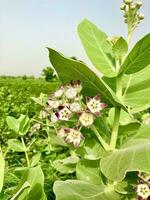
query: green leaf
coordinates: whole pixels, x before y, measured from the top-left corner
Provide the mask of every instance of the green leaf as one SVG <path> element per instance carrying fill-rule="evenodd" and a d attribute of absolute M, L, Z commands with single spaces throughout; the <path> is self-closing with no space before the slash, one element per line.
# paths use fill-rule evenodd
<path fill-rule="evenodd" d="M 118 129 L 119 134 L 118 135 L 118 139 L 120 139 L 120 145 L 121 145 L 127 141 L 128 141 L 132 138 L 133 138 L 136 133 L 139 129 L 141 125 L 141 123 L 137 122 L 132 122 L 134 123 L 130 123 L 126 125 L 120 126 L 119 127 L 119 131 Z"/>
<path fill-rule="evenodd" d="M 4 174 L 5 162 L 4 158 L 2 154 L 1 147 L 0 149 L 0 194 L 1 192 L 3 187 L 4 179 Z"/>
<path fill-rule="evenodd" d="M 128 49 L 128 45 L 126 41 L 123 37 L 120 37 L 112 47 L 113 54 L 114 54 L 117 59 L 120 59 L 127 53 Z"/>
<path fill-rule="evenodd" d="M 103 174 L 109 179 L 115 181 L 122 181 L 125 177 L 126 173 L 132 171 L 140 171 L 148 173 L 150 172 L 150 140 L 146 139 L 136 139 L 129 141 L 123 145 L 121 149 L 115 151 L 109 155 L 101 159 L 100 163 L 100 167 Z"/>
<path fill-rule="evenodd" d="M 45 107 L 46 103 L 48 98 L 47 97 L 45 94 L 41 93 L 39 97 L 31 97 L 32 100 L 36 103 L 44 107 Z"/>
<path fill-rule="evenodd" d="M 102 185 L 103 183 L 102 179 L 100 175 L 99 165 L 99 161 L 97 160 L 98 161 L 94 161 L 82 159 L 77 163 L 76 169 L 76 173 L 77 179 L 89 182 L 90 183 L 97 185 Z"/>
<path fill-rule="evenodd" d="M 15 131 L 17 134 L 19 130 L 19 124 L 17 119 L 13 117 L 9 116 L 6 118 L 6 120 L 7 124 L 11 130 Z"/>
<path fill-rule="evenodd" d="M 68 180 L 66 181 L 56 181 L 54 184 L 54 192 L 56 196 L 56 200 L 95 200 L 120 200 L 120 196 L 116 193 L 110 188 L 106 186 L 99 186 L 82 181 L 76 180 Z"/>
<path fill-rule="evenodd" d="M 139 71 L 146 67 L 146 66 L 150 64 L 150 33 L 149 33 L 139 41 L 136 44 L 128 55 L 121 67 L 120 69 L 120 73 L 122 73 L 131 74 Z"/>
<path fill-rule="evenodd" d="M 31 167 L 32 167 L 36 166 L 39 162 L 40 161 L 41 153 L 39 153 L 35 154 L 32 158 L 30 164 L 31 162 Z"/>
<path fill-rule="evenodd" d="M 13 151 L 20 152 L 24 152 L 25 150 L 22 144 L 19 139 L 10 139 L 9 138 L 8 143 L 9 148 L 13 150 Z"/>
<path fill-rule="evenodd" d="M 81 155 L 81 157 L 89 160 L 97 160 L 103 157 L 103 156 L 105 152 L 103 148 L 100 143 L 93 139 L 86 139 L 82 147 L 80 147 L 77 149 L 77 153 Z"/>
<path fill-rule="evenodd" d="M 96 27 L 95 25 L 88 20 L 86 19 L 85 19 L 79 24 L 78 29 L 78 33 L 80 37 L 81 41 L 88 56 L 95 67 L 106 76 L 108 77 L 112 77 L 116 76 L 116 71 L 114 67 L 114 62 L 112 61 L 112 57 L 111 46 L 108 42 L 107 39 L 107 35 Z"/>
<path fill-rule="evenodd" d="M 16 200 L 21 193 L 26 189 L 30 187 L 30 184 L 27 182 L 25 182 L 22 186 L 10 200 Z"/>
<path fill-rule="evenodd" d="M 121 110 L 119 123 L 121 124 L 119 125 L 126 125 L 132 122 L 136 122 L 136 120 L 132 118 L 131 118 L 129 114 L 123 110 Z M 112 128 L 114 118 L 115 108 L 112 108 L 109 110 L 108 121 Z"/>
<path fill-rule="evenodd" d="M 131 108 L 130 111 L 130 112 L 134 113 L 147 109 L 150 105 L 150 65 L 147 66 L 147 67 L 140 71 L 134 74 L 130 75 L 125 78 L 124 85 L 123 103 Z"/>
<path fill-rule="evenodd" d="M 150 124 L 143 124 L 139 129 L 135 135 L 134 134 L 133 138 L 137 138 L 150 139 Z"/>
<path fill-rule="evenodd" d="M 18 192 L 22 186 L 23 186 L 25 182 L 28 182 L 30 184 L 30 188 L 27 189 L 22 192 L 17 199 L 18 200 L 29 200 L 34 199 L 43 200 L 45 198 L 44 189 L 44 176 L 42 170 L 40 166 L 36 166 L 38 167 L 31 168 L 25 171 L 25 172 L 17 189 Z"/>
<path fill-rule="evenodd" d="M 76 165 L 79 160 L 80 159 L 76 156 L 71 156 L 64 159 L 60 160 L 55 160 L 53 163 L 53 167 L 58 171 L 62 173 L 64 173 L 68 174 L 72 173 L 76 171 Z"/>
<path fill-rule="evenodd" d="M 19 126 L 19 135 L 21 135 L 21 136 L 26 134 L 29 130 L 30 126 L 30 121 L 29 117 L 25 115 L 21 115 L 20 118 L 21 119 L 18 119 L 20 123 Z"/>
<path fill-rule="evenodd" d="M 115 95 L 115 94 L 103 80 L 97 77 L 97 75 L 84 64 L 84 63 L 70 59 L 65 57 L 61 54 L 54 50 L 48 48 L 49 52 L 49 57 L 52 64 L 58 74 L 59 77 L 62 83 L 63 82 L 65 84 L 67 83 L 68 84 L 72 79 L 76 81 L 79 80 L 81 80 L 83 84 L 84 88 L 83 89 L 83 94 L 93 96 L 99 94 L 106 100 L 108 104 L 120 105 L 121 104 L 117 102 L 119 102 Z"/>

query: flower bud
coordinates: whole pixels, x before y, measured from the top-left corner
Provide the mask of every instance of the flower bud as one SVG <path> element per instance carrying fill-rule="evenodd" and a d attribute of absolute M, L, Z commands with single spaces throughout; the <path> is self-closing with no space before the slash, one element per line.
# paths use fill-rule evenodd
<path fill-rule="evenodd" d="M 79 103 L 75 102 L 70 105 L 70 110 L 73 112 L 79 112 L 81 109 L 81 107 Z"/>
<path fill-rule="evenodd" d="M 138 16 L 139 19 L 142 20 L 144 19 L 144 14 L 141 14 L 141 12 Z"/>
<path fill-rule="evenodd" d="M 120 8 L 121 10 L 125 10 L 125 5 L 123 4 Z"/>
<path fill-rule="evenodd" d="M 140 1 L 137 1 L 136 4 L 139 8 L 140 7 L 144 4 Z"/>
<path fill-rule="evenodd" d="M 66 94 L 65 92 L 67 98 L 70 99 L 74 99 L 77 95 L 77 90 L 75 88 L 71 87 L 70 87 L 66 90 Z"/>
<path fill-rule="evenodd" d="M 134 10 L 136 7 L 137 6 L 136 3 L 131 3 L 130 5 L 130 9 Z"/>
<path fill-rule="evenodd" d="M 130 4 L 134 1 L 132 0 L 124 0 L 124 3 L 126 4 Z"/>
<path fill-rule="evenodd" d="M 54 97 L 59 98 L 63 95 L 64 91 L 64 89 L 62 88 L 59 89 L 54 92 Z"/>

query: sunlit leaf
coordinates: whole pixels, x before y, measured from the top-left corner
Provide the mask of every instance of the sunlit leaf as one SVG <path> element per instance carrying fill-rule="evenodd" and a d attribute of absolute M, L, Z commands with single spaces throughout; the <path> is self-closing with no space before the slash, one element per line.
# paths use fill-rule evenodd
<path fill-rule="evenodd" d="M 112 57 L 111 46 L 108 42 L 107 39 L 107 35 L 96 27 L 95 25 L 88 20 L 86 19 L 85 19 L 79 24 L 78 28 L 78 32 L 82 43 L 88 56 L 95 67 L 106 76 L 108 77 L 112 77 L 116 76 L 116 72 L 114 66 L 114 61 Z"/>

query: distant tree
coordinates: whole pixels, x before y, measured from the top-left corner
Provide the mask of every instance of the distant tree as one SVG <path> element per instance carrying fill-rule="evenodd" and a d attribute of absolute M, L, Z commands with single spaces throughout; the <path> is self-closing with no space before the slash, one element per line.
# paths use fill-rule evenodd
<path fill-rule="evenodd" d="M 45 79 L 45 80 L 49 82 L 52 81 L 56 80 L 56 76 L 52 67 L 47 67 L 42 70 L 42 75 Z"/>
<path fill-rule="evenodd" d="M 25 75 L 23 75 L 22 78 L 22 80 L 27 80 L 28 77 Z"/>

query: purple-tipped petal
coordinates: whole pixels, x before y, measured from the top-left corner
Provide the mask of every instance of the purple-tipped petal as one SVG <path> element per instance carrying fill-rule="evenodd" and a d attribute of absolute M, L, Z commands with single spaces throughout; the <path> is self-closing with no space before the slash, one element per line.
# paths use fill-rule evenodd
<path fill-rule="evenodd" d="M 86 96 L 86 103 L 90 102 L 91 98 L 88 96 Z"/>
<path fill-rule="evenodd" d="M 75 148 L 79 148 L 78 147 L 80 143 L 80 140 L 78 139 L 77 139 L 73 141 L 73 144 Z"/>
<path fill-rule="evenodd" d="M 100 117 L 100 112 L 95 112 L 94 114 L 98 117 L 99 115 Z"/>
<path fill-rule="evenodd" d="M 58 107 L 60 111 L 61 110 L 65 107 L 63 106 L 60 106 Z"/>
<path fill-rule="evenodd" d="M 73 88 L 74 84 L 74 81 L 72 80 L 71 79 L 70 84 Z"/>
<path fill-rule="evenodd" d="M 102 98 L 98 95 L 97 95 L 93 98 L 97 101 L 100 101 L 101 99 Z"/>
<path fill-rule="evenodd" d="M 103 109 L 107 107 L 108 105 L 104 103 L 101 103 L 101 108 Z"/>
<path fill-rule="evenodd" d="M 81 85 L 81 81 L 79 79 L 77 82 L 78 85 Z"/>
<path fill-rule="evenodd" d="M 140 196 L 138 196 L 138 200 L 142 200 L 144 199 Z"/>
<path fill-rule="evenodd" d="M 79 112 L 76 114 L 80 117 L 81 116 L 83 112 Z"/>
<path fill-rule="evenodd" d="M 55 114 L 58 119 L 59 119 L 60 116 L 58 112 L 55 113 Z"/>
<path fill-rule="evenodd" d="M 72 131 L 68 128 L 65 128 L 64 130 L 66 134 L 67 132 L 67 134 L 71 132 Z"/>

